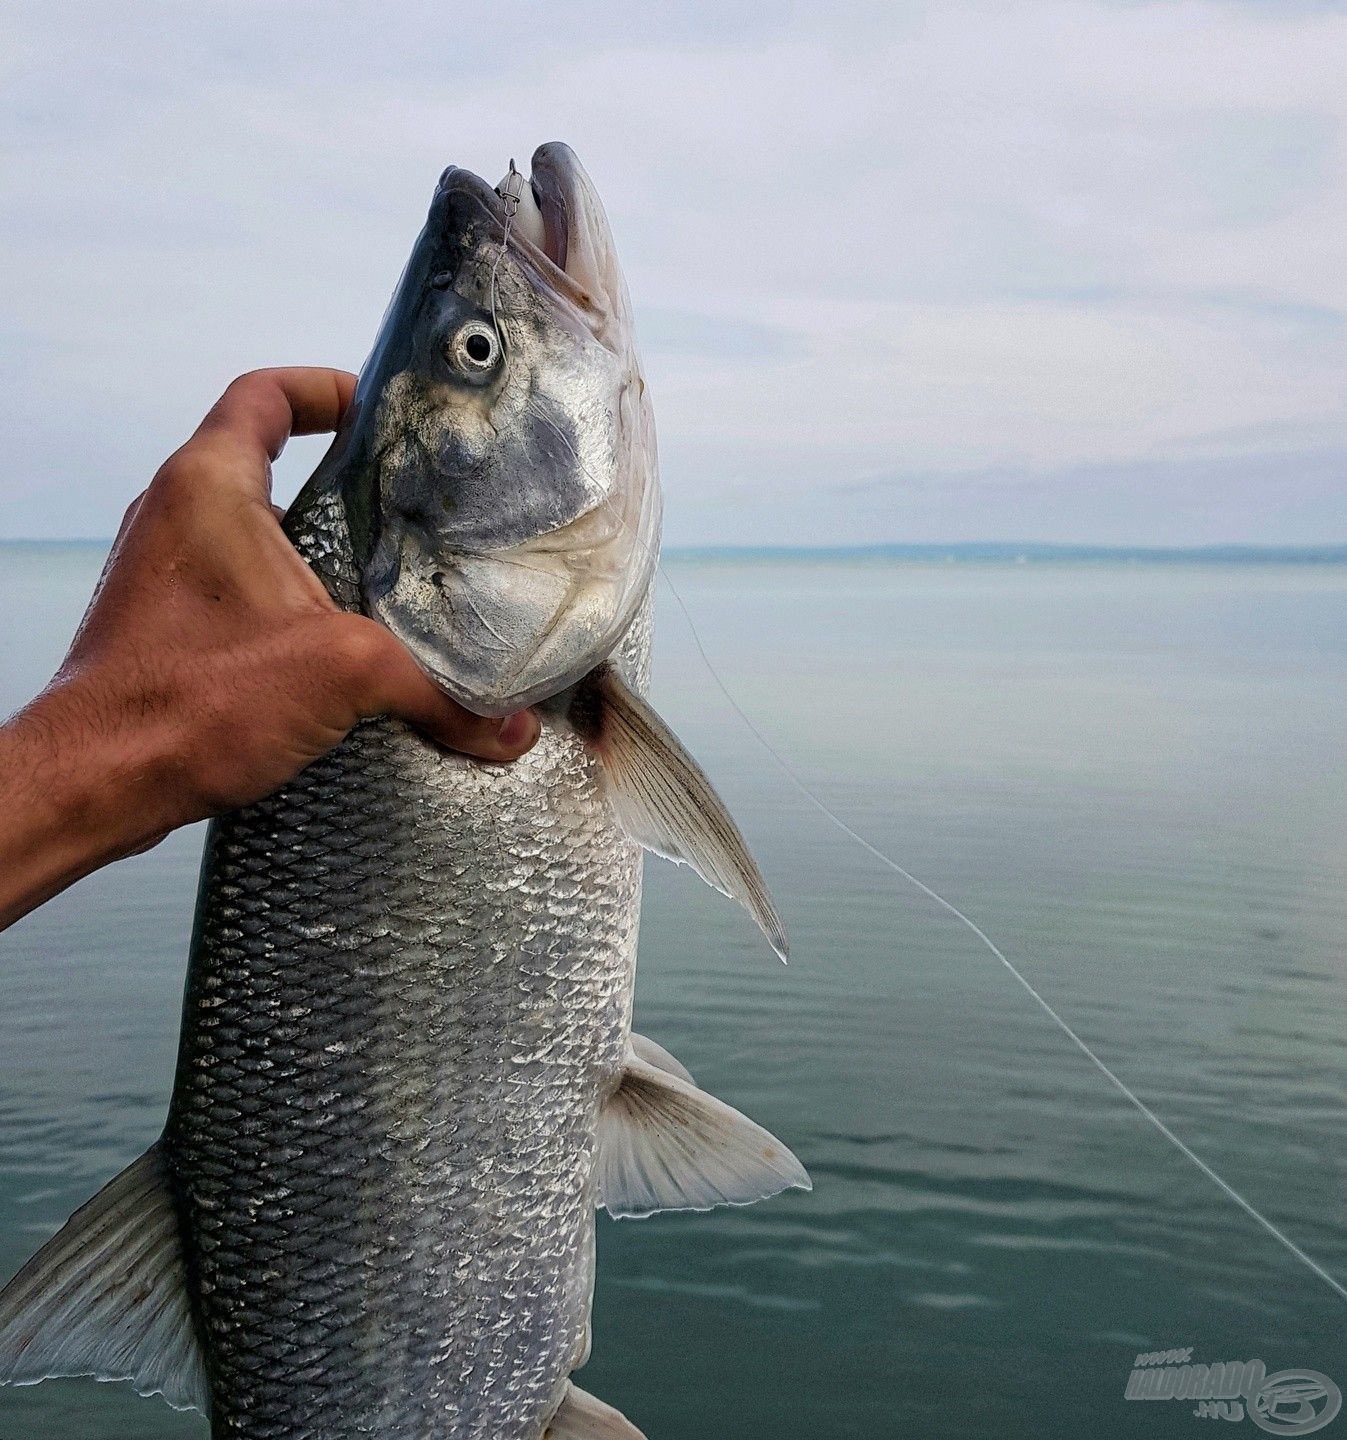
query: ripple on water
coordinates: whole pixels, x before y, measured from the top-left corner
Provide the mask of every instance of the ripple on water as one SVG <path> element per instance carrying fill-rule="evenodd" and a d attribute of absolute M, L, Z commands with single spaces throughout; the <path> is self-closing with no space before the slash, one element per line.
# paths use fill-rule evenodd
<path fill-rule="evenodd" d="M 817 1188 L 745 1209 L 600 1226 L 595 1345 L 584 1386 L 627 1411 L 655 1440 L 794 1436 L 1132 1440 L 1158 1423 L 1121 1400 L 1128 1366 L 1138 1351 L 1195 1343 L 1205 1356 L 1260 1355 L 1271 1365 L 1316 1367 L 1343 1384 L 1342 1303 L 1145 1125 L 962 927 L 847 845 L 780 778 L 711 691 L 675 610 L 662 612 L 657 701 L 694 752 L 709 758 L 783 905 L 795 945 L 789 968 L 775 963 L 745 919 L 685 873 L 650 864 L 637 999 L 638 1027 L 671 1048 L 707 1088 L 769 1126 L 809 1166 Z M 1333 1274 L 1347 1275 L 1340 1158 L 1347 1143 L 1342 1014 L 1347 1010 L 1347 771 L 1340 758 L 1347 671 L 1347 571 L 1313 583 L 1230 567 L 1178 572 L 1081 567 L 684 566 L 678 581 L 721 667 L 752 713 L 841 813 L 985 926 L 1111 1066 L 1245 1194 Z M 0 1255 L 11 1267 L 154 1136 L 171 1079 L 199 832 L 87 882 L 1 938 Z M 65 1382 L 0 1395 L 0 1440 L 201 1440 L 203 1425 L 107 1387 Z M 0 546 L 0 612 L 33 618 L 11 636 L 20 668 L 0 656 L 0 701 L 49 671 L 98 572 L 97 552 L 27 561 L 19 588 Z"/>

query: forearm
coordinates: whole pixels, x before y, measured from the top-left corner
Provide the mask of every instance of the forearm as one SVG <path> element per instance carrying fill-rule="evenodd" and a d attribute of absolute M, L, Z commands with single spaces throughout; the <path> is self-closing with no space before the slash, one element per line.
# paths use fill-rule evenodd
<path fill-rule="evenodd" d="M 168 827 L 157 814 L 155 777 L 159 762 L 145 738 L 132 742 L 76 682 L 58 682 L 0 727 L 0 929 L 8 925 L 94 869 L 155 843 Z"/>

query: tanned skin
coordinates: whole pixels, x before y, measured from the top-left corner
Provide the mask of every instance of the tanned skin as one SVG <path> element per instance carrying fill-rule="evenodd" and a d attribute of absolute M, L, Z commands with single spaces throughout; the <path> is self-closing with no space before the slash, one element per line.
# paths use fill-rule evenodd
<path fill-rule="evenodd" d="M 116 859 L 148 849 L 177 827 L 250 803 L 273 791 L 341 741 L 359 719 L 387 713 L 402 718 L 444 747 L 496 762 L 513 760 L 535 744 L 540 728 L 532 711 L 486 720 L 457 705 L 424 675 L 400 641 L 373 620 L 339 611 L 284 535 L 270 497 L 271 464 L 291 435 L 333 431 L 352 397 L 356 377 L 334 369 L 296 368 L 255 371 L 233 382 L 187 443 L 170 457 L 128 510 L 93 598 L 62 666 L 47 688 L 0 728 L 0 929 L 83 876 Z"/>

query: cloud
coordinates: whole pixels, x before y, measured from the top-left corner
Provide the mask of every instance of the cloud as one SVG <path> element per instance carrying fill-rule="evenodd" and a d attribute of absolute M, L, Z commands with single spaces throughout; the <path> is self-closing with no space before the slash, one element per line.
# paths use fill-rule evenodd
<path fill-rule="evenodd" d="M 35 9 L 8 20 L 2 135 L 13 175 L 0 228 L 0 412 L 9 458 L 0 486 L 0 534 L 103 534 L 229 376 L 252 365 L 300 360 L 358 365 L 442 165 L 451 159 L 493 175 L 552 135 L 576 145 L 610 206 L 642 317 L 675 534 L 714 542 L 753 535 L 757 504 L 790 539 L 834 538 L 847 528 L 842 489 L 866 474 L 921 477 L 922 525 L 984 539 L 1006 476 L 1039 476 L 1065 509 L 1043 511 L 1063 539 L 1153 539 L 1203 520 L 1215 539 L 1316 539 L 1344 518 L 1319 435 L 1339 424 L 1347 382 L 1347 96 L 1341 83 L 1347 24 L 1342 6 L 1186 0 L 846 5 L 813 15 L 768 5 L 680 6 L 646 14 L 591 0 L 544 24 L 536 8 L 505 4 L 470 29 L 439 6 L 107 5 L 99 0 L 75 24 Z M 1247 477 L 1223 524 L 1215 487 L 1220 466 Z M 1301 464 L 1318 476 L 1295 507 L 1283 502 Z M 870 523 L 914 524 L 900 504 Z M 1138 504 L 1120 503 L 1132 475 Z"/>

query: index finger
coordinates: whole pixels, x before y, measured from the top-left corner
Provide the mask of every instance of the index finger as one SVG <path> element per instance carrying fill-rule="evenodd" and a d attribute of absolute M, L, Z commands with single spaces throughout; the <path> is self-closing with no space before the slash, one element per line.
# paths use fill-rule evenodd
<path fill-rule="evenodd" d="M 247 456 L 263 466 L 278 457 L 289 436 L 334 431 L 351 401 L 357 377 L 345 371 L 316 367 L 292 367 L 253 371 L 234 380 L 198 427 L 194 439 L 225 439 L 239 446 Z"/>

